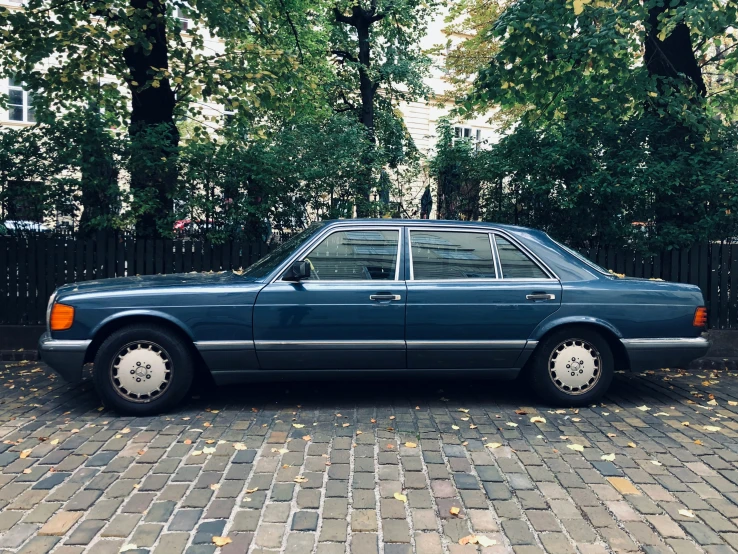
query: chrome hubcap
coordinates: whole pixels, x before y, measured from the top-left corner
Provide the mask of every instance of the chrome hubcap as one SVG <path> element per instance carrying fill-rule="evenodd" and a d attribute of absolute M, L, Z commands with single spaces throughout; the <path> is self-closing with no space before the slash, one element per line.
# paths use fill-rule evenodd
<path fill-rule="evenodd" d="M 165 350 L 156 344 L 145 341 L 137 341 L 126 345 L 120 349 L 114 358 L 111 368 L 111 379 L 117 393 L 127 400 L 142 403 L 149 402 L 163 393 L 171 382 L 172 366 L 169 356 Z"/>
<path fill-rule="evenodd" d="M 569 339 L 559 344 L 553 351 L 549 359 L 549 370 L 551 378 L 559 390 L 571 395 L 583 394 L 593 388 L 600 378 L 602 365 L 600 354 L 592 344 L 580 339 Z"/>

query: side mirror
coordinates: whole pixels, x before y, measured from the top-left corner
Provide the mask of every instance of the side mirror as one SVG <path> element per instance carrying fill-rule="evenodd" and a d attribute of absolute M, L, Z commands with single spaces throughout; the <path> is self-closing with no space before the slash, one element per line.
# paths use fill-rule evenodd
<path fill-rule="evenodd" d="M 306 261 L 295 261 L 287 272 L 284 279 L 288 281 L 298 282 L 304 279 L 309 279 L 311 274 L 310 263 Z"/>

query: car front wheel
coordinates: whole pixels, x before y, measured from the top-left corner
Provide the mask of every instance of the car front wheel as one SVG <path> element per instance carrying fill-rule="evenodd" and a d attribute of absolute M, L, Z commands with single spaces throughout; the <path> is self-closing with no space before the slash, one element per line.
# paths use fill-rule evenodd
<path fill-rule="evenodd" d="M 141 416 L 157 414 L 172 408 L 184 398 L 193 380 L 194 369 L 191 350 L 184 341 L 168 329 L 158 325 L 138 324 L 122 328 L 112 333 L 101 345 L 94 360 L 93 380 L 97 391 L 105 406 L 125 414 Z"/>
<path fill-rule="evenodd" d="M 585 327 L 568 327 L 552 333 L 539 344 L 531 360 L 528 376 L 532 388 L 543 400 L 566 406 L 582 406 L 592 403 L 603 396 L 611 384 L 614 373 L 614 361 L 611 349 L 602 335 L 596 331 Z"/>

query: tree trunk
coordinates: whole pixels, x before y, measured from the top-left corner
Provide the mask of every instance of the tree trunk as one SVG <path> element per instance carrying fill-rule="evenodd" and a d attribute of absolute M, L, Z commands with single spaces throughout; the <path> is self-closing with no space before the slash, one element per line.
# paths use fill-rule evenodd
<path fill-rule="evenodd" d="M 135 154 L 146 158 L 134 161 L 131 168 L 130 185 L 138 213 L 136 231 L 139 236 L 153 238 L 167 235 L 172 231 L 173 207 L 173 195 L 177 178 L 175 160 L 180 137 L 174 120 L 175 96 L 167 77 L 144 88 L 141 87 L 152 79 L 151 68 L 168 69 L 168 46 L 166 32 L 166 4 L 161 0 L 130 0 L 131 7 L 141 10 L 148 10 L 150 19 L 145 31 L 145 36 L 152 47 L 146 50 L 137 44 L 124 49 L 124 59 L 130 71 L 129 85 L 132 96 L 132 110 L 129 131 Z"/>
<path fill-rule="evenodd" d="M 649 75 L 659 78 L 658 86 L 661 93 L 667 92 L 667 87 L 678 88 L 684 93 L 686 85 L 693 86 L 696 94 L 692 98 L 693 102 L 706 94 L 706 88 L 700 67 L 695 56 L 688 25 L 680 22 L 664 40 L 659 39 L 659 19 L 668 9 L 677 7 L 666 2 L 661 5 L 657 4 L 649 10 L 644 59 Z M 694 142 L 700 142 L 704 139 L 679 120 L 659 115 L 649 106 L 652 121 L 649 141 L 654 154 L 654 164 L 660 158 L 667 163 L 673 156 L 687 153 Z M 654 215 L 657 233 L 671 226 L 681 227 L 691 221 L 696 221 L 698 211 L 691 206 L 689 184 L 676 181 L 669 191 L 657 191 L 654 197 Z M 656 107 L 670 100 L 657 98 L 653 100 Z"/>
<path fill-rule="evenodd" d="M 358 58 L 348 53 L 338 53 L 348 59 L 359 63 L 359 88 L 361 100 L 360 121 L 365 128 L 371 145 L 376 146 L 375 124 L 374 117 L 374 100 L 379 84 L 371 79 L 369 72 L 371 65 L 371 55 L 370 32 L 372 24 L 384 18 L 383 14 L 376 12 L 376 7 L 373 2 L 371 9 L 367 10 L 358 5 L 353 6 L 351 16 L 346 16 L 337 9 L 333 9 L 337 22 L 348 24 L 356 29 L 358 41 Z M 373 161 L 372 156 L 374 147 L 370 153 L 362 157 L 360 170 L 357 175 L 357 186 L 356 205 L 358 217 L 367 217 L 371 215 L 371 206 L 370 195 L 373 183 L 373 176 L 372 171 Z"/>

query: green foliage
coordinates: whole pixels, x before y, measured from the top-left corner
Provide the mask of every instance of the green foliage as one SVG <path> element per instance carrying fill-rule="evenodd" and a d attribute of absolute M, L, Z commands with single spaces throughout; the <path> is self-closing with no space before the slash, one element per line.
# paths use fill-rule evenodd
<path fill-rule="evenodd" d="M 652 250 L 686 245 L 696 240 L 735 238 L 738 191 L 737 121 L 738 5 L 720 0 L 623 2 L 607 0 L 521 0 L 513 3 L 493 2 L 501 9 L 497 18 L 477 28 L 490 55 L 468 96 L 458 100 L 459 113 L 484 112 L 494 107 L 506 133 L 496 146 L 474 158 L 474 166 L 481 175 L 484 218 L 541 227 L 578 246 L 633 243 Z M 482 52 L 478 36 L 466 45 L 469 52 Z"/>

